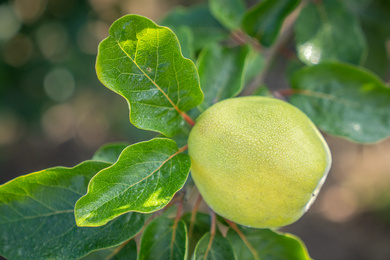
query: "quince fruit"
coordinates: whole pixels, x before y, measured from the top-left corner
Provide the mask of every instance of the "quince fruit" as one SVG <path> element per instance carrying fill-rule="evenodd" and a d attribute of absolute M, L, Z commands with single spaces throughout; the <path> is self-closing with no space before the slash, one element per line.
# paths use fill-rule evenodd
<path fill-rule="evenodd" d="M 327 144 L 319 131 L 307 116 L 297 108 L 283 101 L 272 98 L 255 96 L 227 99 L 214 105 L 201 114 L 191 132 L 188 141 L 188 150 L 192 165 L 192 177 L 200 193 L 207 204 L 218 214 L 241 225 L 258 228 L 271 228 L 284 226 L 292 223 L 299 219 L 308 209 L 313 202 L 329 171 L 331 163 L 331 155 Z"/>

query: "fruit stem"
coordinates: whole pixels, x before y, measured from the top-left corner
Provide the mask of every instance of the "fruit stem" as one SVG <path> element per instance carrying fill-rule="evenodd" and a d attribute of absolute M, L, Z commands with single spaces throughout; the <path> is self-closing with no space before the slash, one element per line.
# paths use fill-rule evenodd
<path fill-rule="evenodd" d="M 203 259 L 207 259 L 209 251 L 210 251 L 215 235 L 216 227 L 216 215 L 214 211 L 210 209 L 209 208 L 211 219 L 211 225 L 210 234 L 210 238 L 207 249 L 206 251 Z"/>
<path fill-rule="evenodd" d="M 195 125 L 195 121 L 188 115 L 184 112 L 179 113 L 181 114 L 181 115 L 184 119 L 186 121 L 193 127 Z"/>
<path fill-rule="evenodd" d="M 251 252 L 254 257 L 255 260 L 261 260 L 257 253 L 257 252 L 253 247 L 249 241 L 248 241 L 246 237 L 238 227 L 235 223 L 227 219 L 224 220 L 228 223 L 228 224 L 240 237 Z"/>
<path fill-rule="evenodd" d="M 200 194 L 199 194 L 195 202 L 192 210 L 190 223 L 189 230 L 189 239 L 191 239 L 193 231 L 194 225 L 196 219 L 197 213 L 199 206 L 202 201 L 202 198 Z"/>

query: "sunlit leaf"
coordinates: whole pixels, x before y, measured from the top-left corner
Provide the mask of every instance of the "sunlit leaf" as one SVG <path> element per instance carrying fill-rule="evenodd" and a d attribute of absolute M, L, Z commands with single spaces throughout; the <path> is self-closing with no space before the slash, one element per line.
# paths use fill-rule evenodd
<path fill-rule="evenodd" d="M 111 143 L 103 146 L 96 151 L 92 159 L 98 161 L 102 161 L 110 163 L 115 163 L 118 158 L 120 154 L 129 144 L 127 143 Z"/>
<path fill-rule="evenodd" d="M 178 40 L 174 33 L 168 28 L 159 26 L 147 18 L 136 15 L 127 15 L 114 22 L 109 31 L 110 36 L 100 43 L 96 67 L 98 77 L 105 86 L 124 97 L 129 103 L 131 123 L 140 128 L 160 132 L 167 136 L 171 136 L 178 132 L 185 122 L 181 114 L 185 111 L 189 110 L 202 102 L 203 94 L 200 89 L 198 75 L 195 66 L 192 61 L 182 56 Z"/>
<path fill-rule="evenodd" d="M 215 235 L 211 241 L 211 233 L 207 233 L 200 239 L 197 245 L 192 259 L 195 260 L 223 260 L 230 259 L 232 260 L 236 259 L 242 260 L 235 257 L 232 247 L 227 239 L 219 235 Z"/>
<path fill-rule="evenodd" d="M 360 68 L 349 65 L 336 63 L 326 63 L 304 68 L 296 73 L 292 79 L 292 85 L 295 94 L 291 97 L 290 101 L 308 115 L 317 126 L 324 131 L 330 134 L 347 138 L 354 141 L 362 143 L 371 143 L 379 141 L 390 136 L 390 89 L 378 78 L 373 74 Z"/>
<path fill-rule="evenodd" d="M 195 50 L 199 50 L 210 43 L 218 41 L 226 38 L 229 36 L 229 32 L 211 15 L 208 5 L 198 5 L 187 8 L 180 7 L 172 10 L 161 22 L 161 24 L 167 26 L 175 31 L 177 27 L 182 26 L 188 26 L 192 30 L 194 37 L 193 46 Z"/>
<path fill-rule="evenodd" d="M 182 188 L 187 178 L 190 167 L 190 160 L 187 154 L 179 153 L 184 150 L 178 150 L 176 144 L 173 140 L 162 138 L 156 138 L 149 141 L 138 143 L 127 147 L 121 154 L 117 162 L 110 167 L 99 172 L 90 182 L 88 189 L 88 193 L 84 196 L 76 203 L 75 210 L 76 221 L 79 226 L 98 226 L 103 225 L 112 219 L 124 213 L 131 211 L 144 212 L 153 212 L 162 208 L 170 201 L 176 192 Z"/>
<path fill-rule="evenodd" d="M 300 60 L 309 65 L 316 64 L 326 61 L 333 60 L 346 62 L 355 64 L 359 64 L 362 60 L 366 49 L 366 42 L 362 31 L 355 16 L 347 10 L 340 0 L 328 0 L 326 1 L 308 2 L 301 12 L 296 22 L 295 27 L 296 46 Z"/>
<path fill-rule="evenodd" d="M 234 48 L 223 47 L 217 44 L 212 44 L 205 48 L 201 53 L 198 59 L 198 65 L 197 63 L 202 89 L 205 94 L 204 102 L 199 106 L 203 110 L 215 103 L 221 100 L 232 97 L 240 93 L 244 83 L 246 58 L 249 52 L 249 48 L 247 46 L 243 46 Z"/>
<path fill-rule="evenodd" d="M 271 46 L 276 39 L 278 35 L 283 22 L 287 15 L 293 11 L 301 0 L 265 0 L 259 2 L 254 6 L 248 10 L 243 19 L 242 25 L 245 31 L 251 36 L 257 38 L 262 45 L 267 47 Z"/>
<path fill-rule="evenodd" d="M 311 259 L 304 244 L 299 238 L 287 233 L 284 234 L 275 232 L 268 229 L 256 229 L 241 227 L 239 227 L 247 239 L 246 243 L 233 229 L 228 229 L 227 238 L 230 242 L 233 248 L 236 259 L 243 260 L 272 260 L 277 259 L 300 260 L 307 260 Z"/>
<path fill-rule="evenodd" d="M 73 168 L 57 167 L 19 177 L 5 184 L 0 187 L 0 254 L 9 259 L 77 259 L 95 250 L 116 246 L 135 235 L 144 224 L 144 215 L 136 213 L 126 214 L 102 227 L 96 228 L 85 228 L 77 227 L 74 217 L 74 206 L 77 200 L 86 192 L 89 180 L 99 171 L 111 165 L 110 164 L 102 162 L 87 161 Z"/>
<path fill-rule="evenodd" d="M 232 30 L 236 29 L 241 26 L 241 21 L 243 14 L 245 10 L 245 4 L 243 0 L 210 0 L 209 2 L 210 10 L 214 17 L 220 21 L 224 26 Z"/>
<path fill-rule="evenodd" d="M 188 244 L 187 231 L 185 224 L 182 220 L 178 221 L 164 217 L 160 217 L 151 221 L 149 225 L 145 229 L 142 235 L 139 256 L 138 260 L 152 260 L 156 259 L 163 260 L 182 260 L 187 259 L 187 248 Z"/>

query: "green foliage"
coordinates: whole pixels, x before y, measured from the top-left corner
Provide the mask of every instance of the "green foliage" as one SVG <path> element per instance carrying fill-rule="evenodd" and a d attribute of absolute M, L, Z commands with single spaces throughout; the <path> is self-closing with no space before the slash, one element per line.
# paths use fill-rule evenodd
<path fill-rule="evenodd" d="M 136 15 L 127 15 L 114 22 L 109 31 L 110 36 L 100 43 L 96 67 L 97 74 L 102 83 L 125 98 L 129 104 L 131 122 L 136 126 L 143 129 L 158 131 L 167 136 L 171 136 L 178 132 L 184 123 L 182 113 L 202 103 L 203 95 L 199 85 L 198 75 L 195 66 L 192 61 L 186 59 L 182 56 L 177 38 L 171 30 L 165 27 L 158 26 L 150 20 Z M 129 90 L 128 85 L 133 87 Z"/>
<path fill-rule="evenodd" d="M 173 139 L 158 138 L 130 145 L 126 143 L 115 143 L 102 146 L 93 156 L 93 161 L 87 161 L 72 168 L 56 167 L 17 178 L 0 186 L 0 254 L 10 259 L 128 259 L 235 259 L 240 260 L 295 259 L 306 260 L 310 258 L 304 243 L 293 235 L 270 230 L 239 227 L 238 231 L 220 216 L 214 224 L 209 214 L 197 212 L 197 206 L 187 201 L 194 184 L 189 173 L 192 164 L 186 152 L 188 136 L 199 115 L 216 102 L 239 95 L 259 95 L 284 98 L 307 114 L 318 127 L 326 133 L 361 143 L 378 142 L 390 136 L 390 88 L 376 74 L 384 78 L 389 69 L 386 41 L 390 38 L 389 24 L 390 6 L 386 0 L 369 1 L 337 0 L 315 1 L 284 0 L 263 0 L 249 9 L 242 0 L 210 0 L 209 4 L 173 9 L 158 25 L 143 16 L 126 15 L 112 24 L 107 38 L 100 43 L 96 63 L 97 76 L 106 87 L 125 98 L 129 107 L 131 123 L 139 128 L 158 132 Z M 275 72 L 276 77 L 290 80 L 289 88 L 282 90 L 271 82 L 263 83 L 273 68 L 273 61 L 281 52 L 288 60 L 288 73 Z M 0 63 L 0 78 L 4 84 L 10 85 L 8 70 Z M 1 98 L 11 92 L 0 86 Z M 82 63 L 76 69 L 83 76 Z M 280 30 L 285 22 L 287 30 Z M 296 45 L 296 54 L 290 47 Z M 295 10 L 297 18 L 293 15 L 286 19 Z M 24 108 L 30 112 L 38 109 Z M 32 98 L 24 93 L 23 98 Z"/>
<path fill-rule="evenodd" d="M 227 28 L 231 30 L 237 29 L 240 27 L 243 14 L 245 10 L 245 4 L 243 0 L 209 0 L 210 10 L 214 17 L 218 20 Z"/>
<path fill-rule="evenodd" d="M 140 230 L 144 223 L 144 215 L 136 213 L 129 213 L 120 217 L 103 227 L 97 228 L 84 228 L 76 226 L 74 215 L 74 206 L 78 198 L 86 192 L 89 180 L 99 171 L 111 165 L 101 162 L 87 161 L 73 168 L 58 167 L 52 168 L 20 177 L 0 186 L 0 254 L 10 259 L 24 259 L 32 257 L 34 259 L 77 259 L 93 251 L 117 245 L 134 236 Z"/>
<path fill-rule="evenodd" d="M 150 141 L 135 144 L 128 147 L 123 151 L 115 164 L 99 172 L 90 182 L 88 188 L 88 193 L 77 201 L 75 208 L 76 223 L 80 226 L 100 226 L 105 224 L 114 218 L 129 211 L 134 211 L 146 213 L 153 212 L 162 208 L 170 201 L 175 193 L 182 188 L 187 178 L 190 167 L 190 161 L 188 155 L 181 154 L 173 140 L 157 138 Z"/>
<path fill-rule="evenodd" d="M 250 9 L 245 15 L 242 24 L 244 29 L 248 35 L 252 36 L 259 40 L 260 43 L 265 46 L 268 47 L 272 45 L 277 37 L 283 22 L 287 15 L 293 11 L 300 1 L 298 0 L 264 0 L 266 1 L 261 1 Z"/>
<path fill-rule="evenodd" d="M 268 229 L 253 229 L 242 227 L 239 228 L 247 239 L 248 244 L 244 242 L 236 232 L 232 229 L 228 229 L 227 238 L 233 247 L 236 259 L 245 260 L 253 260 L 260 259 L 264 260 L 285 259 L 293 260 L 297 259 L 301 260 L 305 259 L 310 260 L 307 250 L 301 241 L 296 237 L 290 234 L 283 234 L 277 233 Z M 250 249 L 248 245 L 253 248 Z"/>
<path fill-rule="evenodd" d="M 228 240 L 220 235 L 216 235 L 212 238 L 210 233 L 206 233 L 199 241 L 195 249 L 193 257 L 194 260 L 220 260 L 233 259 L 231 260 L 237 259 L 234 255 L 233 250 Z"/>
<path fill-rule="evenodd" d="M 199 50 L 211 43 L 219 41 L 224 39 L 228 37 L 229 33 L 212 15 L 207 5 L 201 5 L 189 8 L 184 8 L 180 7 L 175 9 L 168 14 L 160 23 L 172 29 L 176 33 L 179 27 L 183 26 L 187 26 L 192 29 L 193 35 L 193 47 L 195 50 Z"/>
<path fill-rule="evenodd" d="M 377 77 L 373 74 L 360 68 L 345 64 L 335 63 L 326 63 L 310 67 L 306 67 L 296 72 L 292 80 L 292 85 L 295 94 L 291 98 L 291 102 L 305 112 L 319 128 L 331 134 L 344 137 L 359 143 L 370 143 L 377 142 L 389 136 L 390 136 L 390 89 Z"/>
<path fill-rule="evenodd" d="M 95 153 L 92 158 L 92 160 L 108 162 L 109 163 L 115 163 L 117 160 L 122 151 L 130 144 L 126 143 L 110 143 L 112 144 L 107 144 L 98 149 Z"/>
<path fill-rule="evenodd" d="M 309 65 L 316 64 L 326 61 L 333 60 L 347 62 L 357 64 L 361 64 L 366 48 L 366 41 L 357 19 L 344 6 L 341 1 L 335 0 L 328 0 L 315 3 L 311 2 L 307 4 L 300 14 L 295 27 L 296 35 L 296 46 L 300 60 Z"/>
<path fill-rule="evenodd" d="M 247 58 L 250 50 L 247 46 L 234 48 L 222 47 L 217 44 L 211 44 L 202 50 L 199 56 L 197 65 L 199 74 L 201 81 L 200 81 L 205 97 L 202 104 L 200 106 L 201 110 L 204 110 L 213 104 L 224 99 L 235 96 L 240 93 L 244 85 L 245 73 Z"/>
<path fill-rule="evenodd" d="M 166 259 L 173 260 L 181 260 L 187 258 L 187 249 L 188 241 L 186 224 L 182 221 L 176 221 L 176 220 L 163 217 L 159 217 L 150 222 L 150 223 L 145 229 L 142 236 L 139 256 L 139 260 L 159 259 L 162 260 Z"/>

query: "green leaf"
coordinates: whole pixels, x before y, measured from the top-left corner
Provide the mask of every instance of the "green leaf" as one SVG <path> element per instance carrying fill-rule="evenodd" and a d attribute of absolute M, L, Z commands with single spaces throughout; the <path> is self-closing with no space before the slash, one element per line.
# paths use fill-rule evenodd
<path fill-rule="evenodd" d="M 210 43 L 222 40 L 228 38 L 229 33 L 211 14 L 208 5 L 199 5 L 197 6 L 193 6 L 189 8 L 185 8 L 181 7 L 174 9 L 161 22 L 161 24 L 167 26 L 175 31 L 177 27 L 182 26 L 188 26 L 192 30 L 194 37 L 193 46 L 195 50 L 199 50 Z"/>
<path fill-rule="evenodd" d="M 187 259 L 187 248 L 188 244 L 187 231 L 185 224 L 182 220 L 176 222 L 175 220 L 163 217 L 159 217 L 150 222 L 150 223 L 145 229 L 142 235 L 139 256 L 138 260 L 163 260 L 167 259 L 172 260 L 182 260 Z"/>
<path fill-rule="evenodd" d="M 245 10 L 245 3 L 241 0 L 210 0 L 209 3 L 210 10 L 214 17 L 222 24 L 227 28 L 231 30 L 234 30 L 240 27 L 243 14 Z"/>
<path fill-rule="evenodd" d="M 362 65 L 369 70 L 374 72 L 384 79 L 388 71 L 389 64 L 388 53 L 386 47 L 386 41 L 387 37 L 376 27 L 367 26 L 362 28 L 366 36 L 368 49 L 367 50 L 367 56 L 364 63 Z"/>
<path fill-rule="evenodd" d="M 273 95 L 266 85 L 262 85 L 258 88 L 257 88 L 253 94 L 254 95 L 270 97 L 274 97 Z"/>
<path fill-rule="evenodd" d="M 98 77 L 105 86 L 124 97 L 128 101 L 130 112 L 130 121 L 139 128 L 156 131 L 168 136 L 174 135 L 185 123 L 181 115 L 185 111 L 189 110 L 202 102 L 203 94 L 199 86 L 199 81 L 196 68 L 192 61 L 183 57 L 180 51 L 178 40 L 174 33 L 169 28 L 158 26 L 149 19 L 136 15 L 127 15 L 114 22 L 109 31 L 110 36 L 100 43 L 97 60 L 96 69 Z"/>
<path fill-rule="evenodd" d="M 201 85 L 205 95 L 203 102 L 199 107 L 203 110 L 215 103 L 221 100 L 232 97 L 240 93 L 244 83 L 246 58 L 249 52 L 249 48 L 247 46 L 243 46 L 234 48 L 223 47 L 217 44 L 212 44 L 205 48 L 201 53 L 198 59 L 198 69 Z"/>
<path fill-rule="evenodd" d="M 137 246 L 136 242 L 132 239 L 123 246 L 125 247 L 120 248 L 120 250 L 111 258 L 108 259 L 113 260 L 137 260 Z"/>
<path fill-rule="evenodd" d="M 92 158 L 93 160 L 106 162 L 111 163 L 115 163 L 117 160 L 122 151 L 130 144 L 127 143 L 112 143 L 104 145 L 96 151 Z"/>
<path fill-rule="evenodd" d="M 345 6 L 339 0 L 326 0 L 328 1 L 309 2 L 302 10 L 296 22 L 295 26 L 296 48 L 298 52 L 298 57 L 305 63 L 309 65 L 316 64 L 326 61 L 341 61 L 356 64 L 360 64 L 364 55 L 366 48 L 366 42 L 362 31 L 355 16 L 345 8 Z"/>
<path fill-rule="evenodd" d="M 390 136 L 390 89 L 386 86 L 373 74 L 363 69 L 351 65 L 335 63 L 325 63 L 310 67 L 306 67 L 298 71 L 292 78 L 292 86 L 295 94 L 291 96 L 290 102 L 299 108 L 310 117 L 313 122 L 322 130 L 330 134 L 343 137 L 361 143 L 370 143 L 377 142 Z"/>
<path fill-rule="evenodd" d="M 250 9 L 248 10 L 243 19 L 242 25 L 244 30 L 251 36 L 255 37 L 264 46 L 268 47 L 273 44 L 277 37 L 281 27 L 284 20 L 296 7 L 299 4 L 300 0 L 265 0 L 258 3 Z"/>
<path fill-rule="evenodd" d="M 195 51 L 193 46 L 194 42 L 194 36 L 192 31 L 190 27 L 186 26 L 179 26 L 172 29 L 173 28 L 171 28 L 178 38 L 180 43 L 182 55 L 186 58 L 192 59 L 193 60 L 195 55 L 194 52 Z"/>
<path fill-rule="evenodd" d="M 209 232 L 200 239 L 197 245 L 192 259 L 195 260 L 225 260 L 230 259 L 232 260 L 237 259 L 242 260 L 235 257 L 232 247 L 227 239 L 219 235 L 215 235 L 212 241 L 210 243 L 211 236 Z"/>
<path fill-rule="evenodd" d="M 246 60 L 245 71 L 245 78 L 244 83 L 247 84 L 256 76 L 260 74 L 263 69 L 265 61 L 262 53 L 253 49 L 251 49 L 247 56 Z"/>
<path fill-rule="evenodd" d="M 196 215 L 196 217 L 192 227 L 192 230 L 190 230 L 191 226 L 191 216 L 192 214 L 190 212 L 185 214 L 182 218 L 185 222 L 187 225 L 189 232 L 189 242 L 188 249 L 189 255 L 192 255 L 198 242 L 206 233 L 210 231 L 210 227 L 211 223 L 210 215 L 198 212 Z"/>
<path fill-rule="evenodd" d="M 95 251 L 85 257 L 84 257 L 80 260 L 137 260 L 137 245 L 134 239 L 125 242 L 120 245 L 121 246 L 101 250 Z"/>
<path fill-rule="evenodd" d="M 103 225 L 112 219 L 120 215 L 130 211 L 134 211 L 146 213 L 156 211 L 167 205 L 177 191 L 182 188 L 187 178 L 190 167 L 190 160 L 188 155 L 180 153 L 185 149 L 179 150 L 173 140 L 162 138 L 156 138 L 149 141 L 137 143 L 126 148 L 121 154 L 118 160 L 114 165 L 99 172 L 90 182 L 88 188 L 88 193 L 77 201 L 75 208 L 76 223 L 80 226 L 98 226 Z"/>
<path fill-rule="evenodd" d="M 265 260 L 283 259 L 294 260 L 306 260 L 311 259 L 303 242 L 298 238 L 290 234 L 286 233 L 283 234 L 274 232 L 268 229 L 257 229 L 247 228 L 240 226 L 240 230 L 242 231 L 250 245 L 255 252 L 252 253 L 248 246 L 233 229 L 228 229 L 227 238 L 230 242 L 234 250 L 234 253 L 237 259 L 242 260 L 254 260 L 258 259 Z M 257 254 L 257 258 L 255 258 L 253 254 Z"/>
<path fill-rule="evenodd" d="M 74 218 L 74 206 L 78 198 L 87 191 L 88 182 L 97 172 L 111 165 L 103 162 L 87 161 L 73 168 L 57 167 L 19 177 L 5 184 L 0 187 L 0 254 L 10 259 L 77 259 L 95 250 L 115 246 L 125 241 L 133 236 L 140 230 L 144 223 L 144 218 L 142 214 L 132 213 L 124 215 L 101 228 L 85 228 L 77 227 Z"/>

